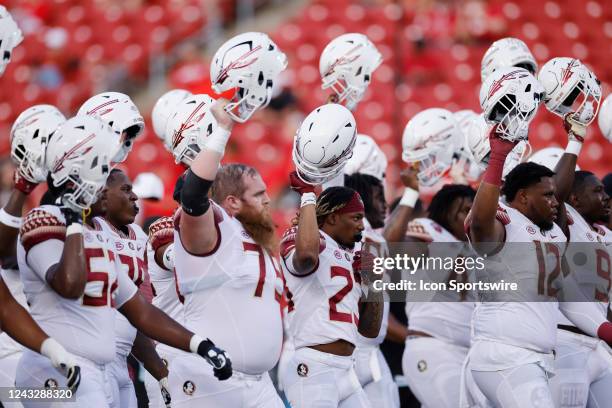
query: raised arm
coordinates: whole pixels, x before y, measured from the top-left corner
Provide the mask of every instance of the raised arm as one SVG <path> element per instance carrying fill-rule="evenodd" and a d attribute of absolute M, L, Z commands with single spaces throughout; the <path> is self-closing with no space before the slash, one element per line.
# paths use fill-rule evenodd
<path fill-rule="evenodd" d="M 418 171 L 411 167 L 403 170 L 400 174 L 400 178 L 405 188 L 399 203 L 387 220 L 383 235 L 387 242 L 399 242 L 404 239 L 409 221 L 413 219 L 414 208 L 419 196 L 419 188 L 417 176 Z"/>
<path fill-rule="evenodd" d="M 572 186 L 574 181 L 577 159 L 582 147 L 586 133 L 586 127 L 572 119 L 573 113 L 569 113 L 564 120 L 564 127 L 568 136 L 568 141 L 565 152 L 562 156 L 554 169 L 555 173 L 554 179 L 556 186 L 556 197 L 559 202 L 565 202 L 568 198 L 571 192 Z"/>
<path fill-rule="evenodd" d="M 318 259 L 320 251 L 320 238 L 319 229 L 316 216 L 316 205 L 315 186 L 308 185 L 298 178 L 296 171 L 290 174 L 290 180 L 291 188 L 301 194 L 301 204 L 297 229 L 289 233 L 295 236 L 284 236 L 281 252 L 283 256 L 289 253 L 286 243 L 288 240 L 293 241 L 294 251 L 292 258 L 292 273 L 299 275 L 306 275 L 311 273 L 318 267 Z"/>
<path fill-rule="evenodd" d="M 496 219 L 496 215 L 500 194 L 500 187 L 502 183 L 502 176 L 504 163 L 507 156 L 517 143 L 515 143 L 497 137 L 494 132 L 494 128 L 489 139 L 491 148 L 490 158 L 483 179 L 480 184 L 470 212 L 469 235 L 472 242 L 503 242 L 505 235 L 505 231 L 503 225 Z"/>
<path fill-rule="evenodd" d="M 15 256 L 16 244 L 17 238 L 21 224 L 22 210 L 27 197 L 37 185 L 28 181 L 19 174 L 17 169 L 15 173 L 14 188 L 5 207 L 0 210 L 0 259 Z"/>
<path fill-rule="evenodd" d="M 213 104 L 211 111 L 217 121 L 218 125 L 207 139 L 205 147 L 195 156 L 189 169 L 186 174 L 184 183 L 180 194 L 181 206 L 183 211 L 180 220 L 180 235 L 183 246 L 191 253 L 200 254 L 208 253 L 215 247 L 218 238 L 215 226 L 213 212 L 210 208 L 208 194 L 216 176 L 228 140 L 233 126 L 233 122 L 229 115 L 223 109 L 227 101 L 220 99 Z"/>

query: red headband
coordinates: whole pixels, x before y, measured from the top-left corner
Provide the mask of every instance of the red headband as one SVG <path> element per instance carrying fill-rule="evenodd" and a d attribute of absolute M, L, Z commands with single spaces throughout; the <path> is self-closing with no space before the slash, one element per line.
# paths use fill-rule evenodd
<path fill-rule="evenodd" d="M 355 212 L 364 212 L 364 205 L 362 200 L 359 194 L 356 191 L 354 194 L 344 207 L 341 208 L 336 211 L 336 214 L 343 214 Z"/>

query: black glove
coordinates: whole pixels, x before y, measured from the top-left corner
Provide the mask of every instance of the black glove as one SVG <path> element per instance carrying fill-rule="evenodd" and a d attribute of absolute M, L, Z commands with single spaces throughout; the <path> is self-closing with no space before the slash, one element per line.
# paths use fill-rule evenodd
<path fill-rule="evenodd" d="M 58 197 L 55 204 L 60 207 L 60 210 L 64 216 L 66 223 L 66 227 L 74 223 L 83 224 L 83 215 L 81 209 L 76 208 L 65 200 L 64 199 L 64 195 L 66 192 L 59 197 Z"/>
<path fill-rule="evenodd" d="M 232 374 L 232 369 L 230 357 L 224 351 L 217 347 L 216 347 L 214 343 L 208 339 L 201 341 L 198 347 L 197 353 L 204 358 L 207 362 L 213 366 L 214 375 L 221 381 L 230 378 Z"/>
<path fill-rule="evenodd" d="M 67 377 L 67 384 L 68 388 L 72 391 L 73 394 L 76 393 L 81 381 L 80 367 L 78 365 L 68 369 L 66 377 Z"/>

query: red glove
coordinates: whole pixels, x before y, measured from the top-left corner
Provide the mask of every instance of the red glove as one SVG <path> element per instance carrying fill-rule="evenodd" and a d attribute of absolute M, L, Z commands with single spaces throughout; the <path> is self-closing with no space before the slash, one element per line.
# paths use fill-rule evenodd
<path fill-rule="evenodd" d="M 491 129 L 489 137 L 490 149 L 489 163 L 482 180 L 493 185 L 501 186 L 501 179 L 502 177 L 504 164 L 507 156 L 518 143 L 518 141 L 511 141 L 498 137 L 496 133 L 497 126 L 495 126 Z"/>
<path fill-rule="evenodd" d="M 297 192 L 301 195 L 308 193 L 314 193 L 318 186 L 311 185 L 301 180 L 296 171 L 292 171 L 289 176 L 291 189 Z"/>
<path fill-rule="evenodd" d="M 15 189 L 16 189 L 22 192 L 23 194 L 28 195 L 34 190 L 38 184 L 37 183 L 33 183 L 24 178 L 19 172 L 17 169 L 14 173 L 14 183 Z"/>
<path fill-rule="evenodd" d="M 373 272 L 374 264 L 374 258 L 373 254 L 367 251 L 357 251 L 354 256 L 352 265 L 356 280 L 360 283 L 361 281 L 361 277 L 365 276 L 368 283 L 370 280 L 369 278 Z"/>

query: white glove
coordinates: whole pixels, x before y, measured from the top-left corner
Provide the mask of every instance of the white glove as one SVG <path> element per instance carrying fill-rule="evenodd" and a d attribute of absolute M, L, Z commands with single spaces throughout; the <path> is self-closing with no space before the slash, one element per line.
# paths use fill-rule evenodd
<path fill-rule="evenodd" d="M 55 340 L 51 338 L 47 338 L 41 345 L 40 353 L 50 359 L 54 367 L 67 378 L 67 386 L 75 393 L 80 383 L 80 367 L 77 365 L 75 357 L 70 353 L 66 351 L 64 347 Z"/>

